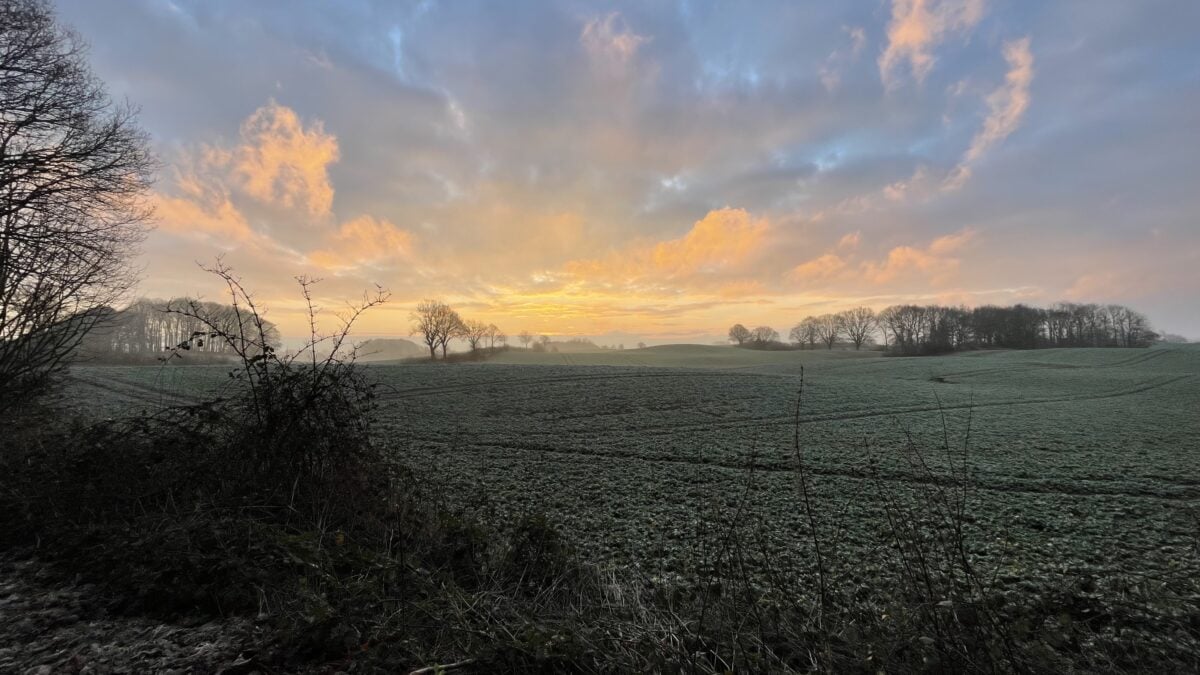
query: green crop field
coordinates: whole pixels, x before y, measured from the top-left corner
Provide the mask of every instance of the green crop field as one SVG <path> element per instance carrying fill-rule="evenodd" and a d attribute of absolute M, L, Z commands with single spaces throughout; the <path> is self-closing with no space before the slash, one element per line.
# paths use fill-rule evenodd
<path fill-rule="evenodd" d="M 796 438 L 809 473 L 819 532 L 859 574 L 872 572 L 885 521 L 878 503 L 884 493 L 918 496 L 957 469 L 966 447 L 970 555 L 1000 583 L 1058 585 L 1086 577 L 1117 585 L 1193 571 L 1200 499 L 1200 349 L 1184 346 L 1143 350 L 1077 349 L 979 352 L 941 357 L 896 358 L 846 351 L 757 352 L 723 347 L 672 346 L 573 354 L 512 351 L 488 363 L 372 365 L 370 372 L 381 384 L 377 430 L 398 455 L 437 485 L 449 505 L 482 513 L 494 522 L 512 522 L 521 514 L 542 513 L 561 526 L 592 559 L 655 578 L 685 577 L 697 564 L 703 531 L 738 514 L 771 558 L 803 564 L 811 557 L 809 531 L 798 497 Z M 67 402 L 82 414 L 105 415 L 191 400 L 228 382 L 226 368 L 75 368 Z M 804 368 L 803 403 L 795 414 Z"/>

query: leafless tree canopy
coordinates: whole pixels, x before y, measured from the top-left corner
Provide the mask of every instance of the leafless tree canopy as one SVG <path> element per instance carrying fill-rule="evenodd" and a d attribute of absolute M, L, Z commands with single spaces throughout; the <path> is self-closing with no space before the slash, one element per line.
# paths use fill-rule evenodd
<path fill-rule="evenodd" d="M 875 328 L 877 320 L 874 311 L 867 307 L 859 307 L 841 312 L 837 315 L 841 330 L 854 346 L 858 351 L 870 337 Z"/>
<path fill-rule="evenodd" d="M 458 314 L 448 305 L 441 301 L 428 299 L 419 303 L 412 317 L 413 324 L 412 329 L 413 334 L 419 334 L 430 351 L 430 358 L 436 358 L 437 350 L 440 346 L 444 357 L 450 340 L 458 336 L 461 330 L 462 321 Z"/>
<path fill-rule="evenodd" d="M 477 320 L 471 319 L 463 322 L 461 328 L 461 335 L 468 343 L 472 351 L 478 350 L 489 335 L 489 325 Z"/>
<path fill-rule="evenodd" d="M 42 386 L 60 369 L 85 333 L 111 313 L 107 309 L 130 288 L 133 277 L 128 262 L 143 234 L 143 224 L 149 215 L 143 200 L 154 166 L 145 133 L 135 123 L 135 110 L 127 104 L 114 104 L 85 62 L 85 47 L 77 35 L 59 26 L 43 0 L 0 0 L 0 383 L 0 406 Z"/>
<path fill-rule="evenodd" d="M 230 342 L 199 334 L 210 333 L 208 323 L 216 324 L 224 334 L 248 334 L 251 327 L 239 326 L 237 322 L 246 320 L 233 305 L 182 298 L 159 300 L 140 298 L 114 314 L 111 320 L 89 334 L 81 343 L 81 350 L 90 357 L 102 360 L 107 358 L 127 356 L 163 356 L 166 350 L 181 350 L 192 353 L 235 356 L 236 352 Z M 273 323 L 263 319 L 269 346 L 276 348 L 280 346 L 279 332 Z M 193 307 L 206 318 L 201 322 L 183 314 L 180 309 Z"/>
<path fill-rule="evenodd" d="M 1123 305 L 1060 303 L 1048 309 L 1019 305 L 1009 307 L 985 306 L 976 308 L 906 305 L 891 306 L 879 313 L 879 329 L 893 352 L 904 354 L 924 354 L 948 352 L 968 348 L 994 348 L 1027 349 L 1046 347 L 1146 347 L 1160 338 L 1144 315 Z"/>
<path fill-rule="evenodd" d="M 731 327 L 728 334 L 729 340 L 739 345 L 742 345 L 752 338 L 751 331 L 743 325 L 739 323 Z"/>
<path fill-rule="evenodd" d="M 815 317 L 814 324 L 818 339 L 824 343 L 827 349 L 831 349 L 838 339 L 842 332 L 842 326 L 838 315 L 832 314 L 825 314 Z"/>
<path fill-rule="evenodd" d="M 756 343 L 763 344 L 779 340 L 779 333 L 774 329 L 768 326 L 758 326 L 751 331 L 751 339 Z"/>
<path fill-rule="evenodd" d="M 789 338 L 797 344 L 802 346 L 807 345 L 807 348 L 811 349 L 815 346 L 819 336 L 817 321 L 815 317 L 807 317 L 792 328 L 789 334 Z"/>

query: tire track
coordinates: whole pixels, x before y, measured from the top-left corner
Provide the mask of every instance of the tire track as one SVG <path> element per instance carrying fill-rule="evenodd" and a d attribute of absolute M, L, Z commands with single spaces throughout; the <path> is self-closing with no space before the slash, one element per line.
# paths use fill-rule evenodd
<path fill-rule="evenodd" d="M 564 376 L 538 378 L 491 380 L 450 385 L 405 389 L 392 394 L 380 396 L 379 401 L 398 400 L 425 396 L 458 393 L 494 385 L 511 386 L 529 386 L 547 384 L 633 379 L 649 379 L 713 377 L 729 377 L 729 373 L 663 369 L 664 372 L 608 374 Z"/>
<path fill-rule="evenodd" d="M 496 450 L 542 453 L 554 457 L 629 460 L 643 463 L 687 467 L 691 469 L 709 467 L 734 471 L 757 471 L 774 474 L 794 472 L 794 463 L 784 460 L 777 462 L 748 464 L 719 459 L 704 460 L 664 457 L 648 457 L 631 452 L 583 450 L 526 442 L 468 442 L 457 446 L 457 450 L 465 450 L 481 454 Z M 1178 494 L 1167 494 L 1151 489 L 1121 489 L 1119 484 L 1104 490 L 1093 490 L 1054 484 L 1021 484 L 1021 479 L 996 473 L 995 476 L 1012 482 L 984 482 L 976 480 L 971 483 L 971 489 L 995 492 L 1044 495 L 1051 494 L 1104 497 L 1118 496 L 1169 501 L 1194 501 L 1200 493 L 1193 485 L 1183 484 L 1185 490 Z M 886 475 L 878 475 L 857 467 L 836 467 L 808 465 L 805 470 L 815 475 L 865 480 L 883 480 L 895 483 L 950 486 L 955 479 L 893 473 Z M 1118 483 L 1113 479 L 1085 479 L 1092 483 Z"/>
<path fill-rule="evenodd" d="M 104 381 L 83 378 L 73 375 L 68 377 L 74 384 L 101 390 L 110 394 L 114 394 L 123 399 L 161 406 L 170 405 L 169 399 L 174 399 L 175 404 L 184 404 L 197 402 L 198 398 L 172 392 L 164 389 L 160 390 L 147 386 L 134 386 L 120 387 Z M 127 381 L 122 381 L 122 384 L 130 385 Z"/>
<path fill-rule="evenodd" d="M 799 423 L 803 425 L 807 424 L 946 411 L 1083 401 L 1100 400 L 1134 395 L 1166 386 L 1198 376 L 1189 374 L 1174 376 L 1168 376 L 1129 388 L 1094 395 L 1013 399 L 999 401 L 917 406 L 895 406 L 865 410 L 845 411 L 801 416 Z M 788 425 L 796 423 L 795 414 L 784 414 L 742 418 L 713 423 L 689 423 L 673 425 L 651 425 L 587 430 L 597 432 L 612 432 L 639 433 L 651 436 L 673 435 L 680 433 Z M 585 430 L 581 429 L 567 429 L 545 430 L 528 429 L 522 433 L 532 436 L 554 436 Z"/>
<path fill-rule="evenodd" d="M 1142 364 L 1159 358 L 1173 350 L 1161 349 L 1148 349 L 1147 352 L 1114 362 L 1094 365 L 1084 364 L 1064 364 L 1049 362 L 1030 362 L 1022 364 L 1013 364 L 1007 367 L 999 367 L 944 373 L 939 376 L 946 377 L 954 377 L 971 376 L 1021 370 L 1035 369 L 1092 370 L 1118 368 Z"/>

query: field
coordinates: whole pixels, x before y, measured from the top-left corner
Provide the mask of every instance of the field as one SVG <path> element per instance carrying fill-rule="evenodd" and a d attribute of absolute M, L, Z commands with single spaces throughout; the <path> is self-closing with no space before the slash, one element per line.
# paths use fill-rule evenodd
<path fill-rule="evenodd" d="M 771 559 L 806 567 L 811 560 L 809 530 L 798 496 L 794 439 L 798 436 L 805 466 L 810 473 L 819 534 L 833 542 L 851 577 L 876 571 L 885 520 L 879 506 L 881 490 L 918 496 L 947 474 L 967 449 L 969 553 L 999 585 L 1040 583 L 1052 589 L 1092 578 L 1112 598 L 1133 586 L 1200 573 L 1195 549 L 1200 528 L 1200 349 L 1184 346 L 1143 350 L 1089 349 L 979 352 L 941 357 L 895 358 L 846 351 L 756 352 L 722 347 L 672 346 L 633 350 L 565 354 L 512 351 L 484 364 L 370 365 L 381 384 L 378 435 L 440 488 L 448 504 L 482 514 L 492 522 L 512 522 L 521 514 L 543 513 L 567 532 L 590 558 L 651 579 L 686 578 L 702 564 L 704 533 L 736 513 Z M 169 368 L 75 368 L 66 402 L 82 415 L 109 415 L 188 400 L 221 387 L 227 376 L 222 367 Z M 795 414 L 803 367 L 803 406 Z M 908 438 L 925 452 L 917 459 Z"/>

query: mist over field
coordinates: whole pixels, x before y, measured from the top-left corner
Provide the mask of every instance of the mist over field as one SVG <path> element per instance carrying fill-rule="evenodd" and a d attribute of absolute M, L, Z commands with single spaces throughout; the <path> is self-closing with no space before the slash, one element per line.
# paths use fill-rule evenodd
<path fill-rule="evenodd" d="M 1200 672 L 1200 214 L 1199 5 L 1178 0 L 1001 4 L 992 0 L 892 0 L 808 6 L 785 2 L 316 2 L 0 0 L 0 672 L 29 673 L 1015 673 Z"/>

